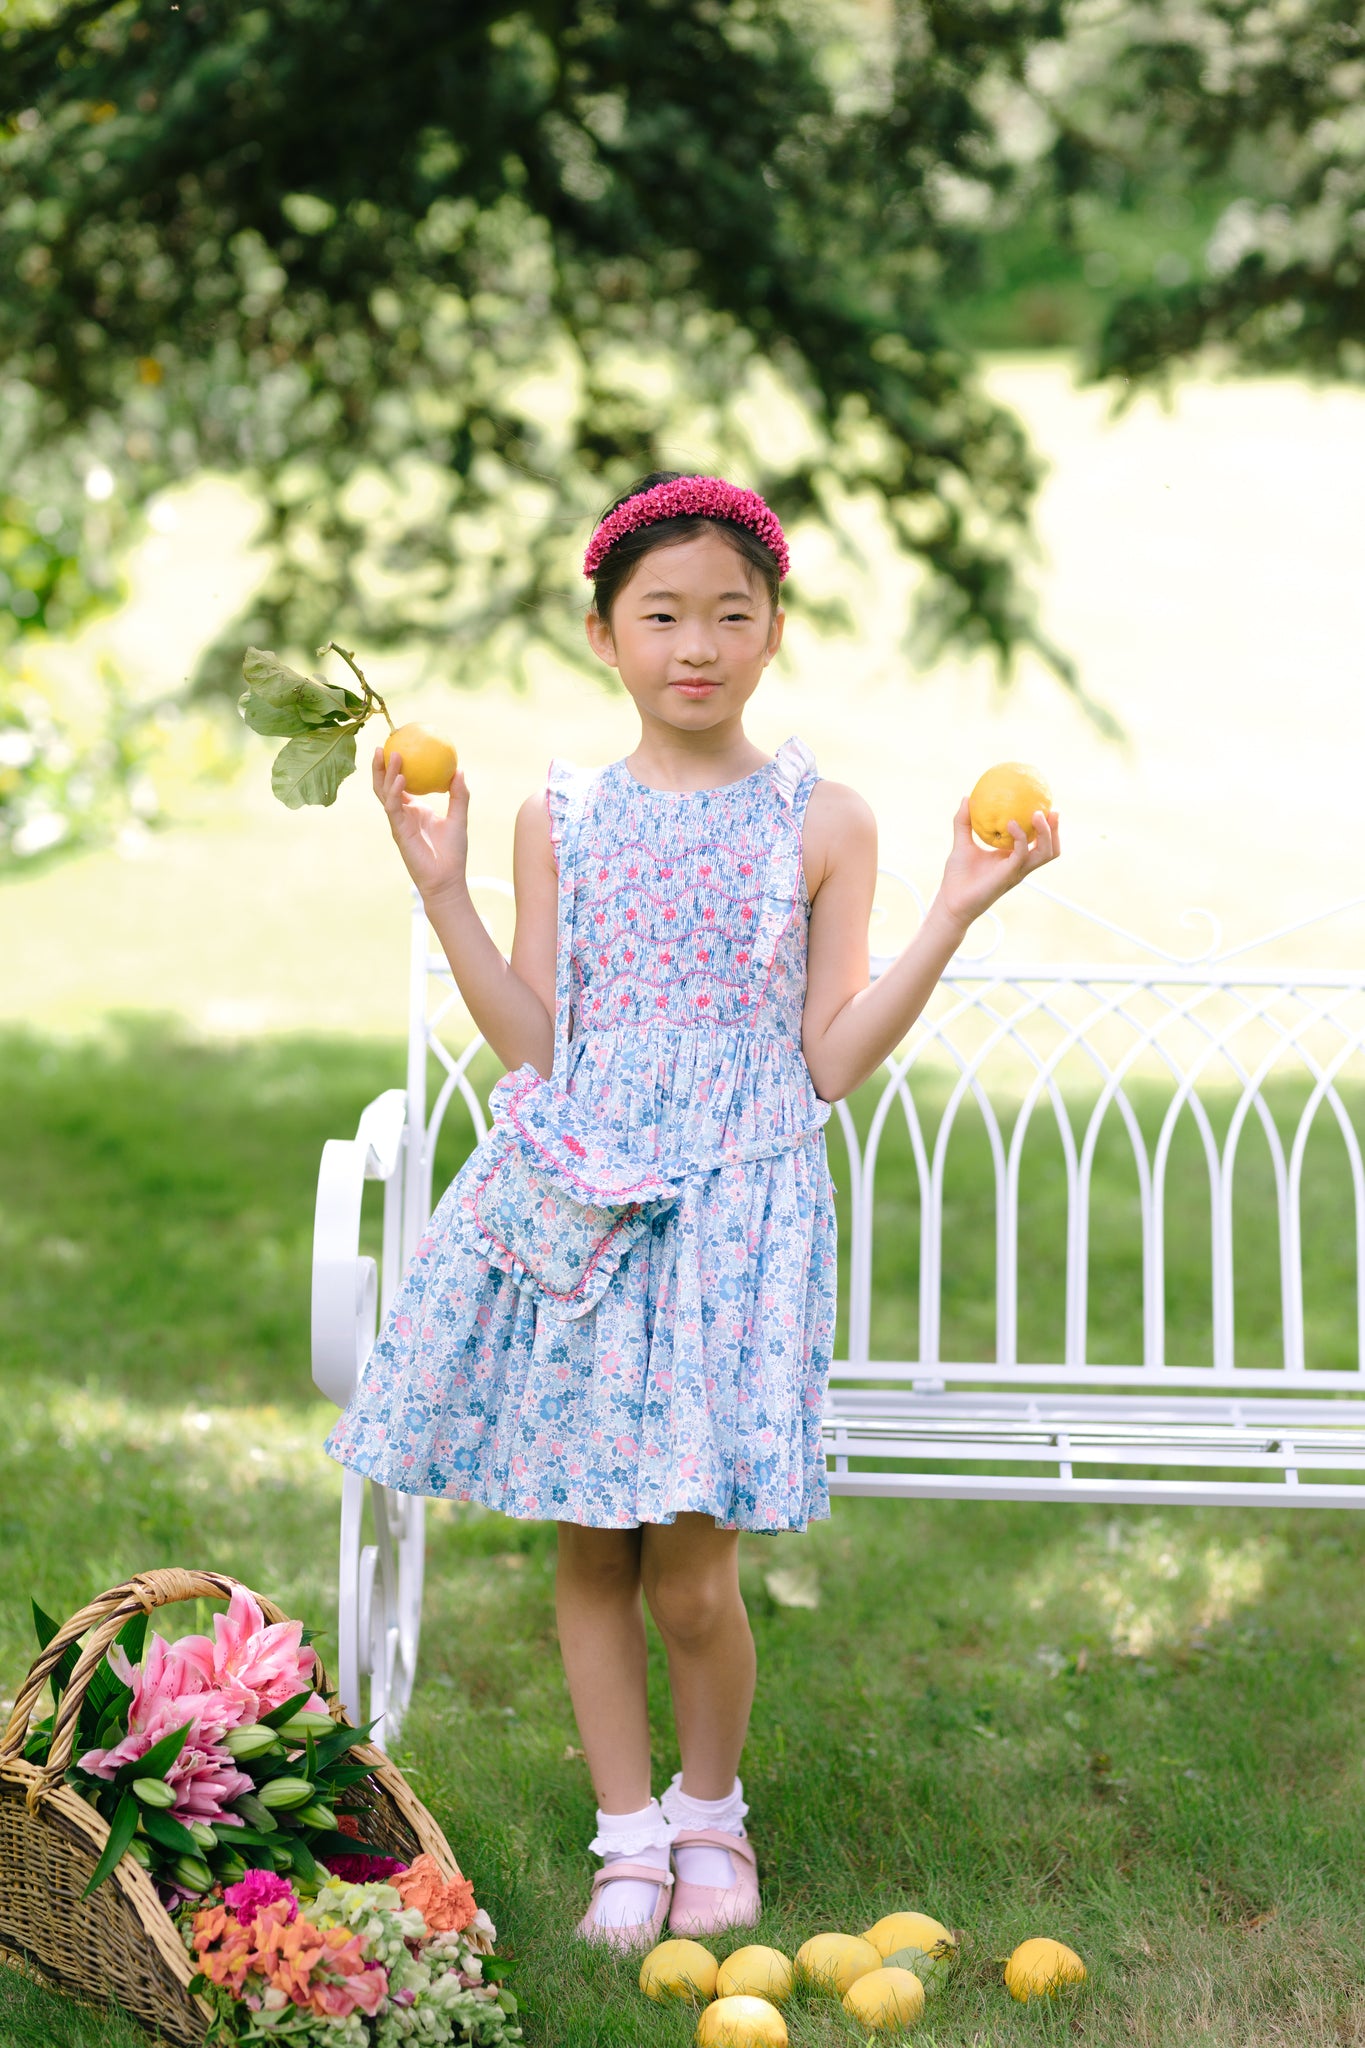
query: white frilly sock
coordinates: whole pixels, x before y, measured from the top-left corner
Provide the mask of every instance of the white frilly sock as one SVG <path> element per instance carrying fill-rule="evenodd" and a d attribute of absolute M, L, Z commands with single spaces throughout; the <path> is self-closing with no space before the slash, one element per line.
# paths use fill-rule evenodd
<path fill-rule="evenodd" d="M 749 1810 L 743 1799 L 743 1784 L 737 1777 L 731 1792 L 715 1802 L 700 1800 L 683 1792 L 681 1772 L 675 1776 L 663 1796 L 660 1810 L 674 1832 L 702 1829 L 717 1830 L 744 1837 L 743 1819 Z M 727 1889 L 736 1882 L 733 1860 L 725 1850 L 708 1844 L 674 1848 L 673 1857 L 676 1876 L 684 1882 Z"/>
<path fill-rule="evenodd" d="M 659 1869 L 661 1878 L 668 1875 L 672 1832 L 656 1798 L 643 1809 L 631 1813 L 609 1814 L 597 1809 L 597 1833 L 589 1847 L 607 1865 L 620 1860 L 637 1861 Z M 600 1890 L 595 1923 L 602 1927 L 635 1926 L 651 1920 L 658 1905 L 659 1887 L 642 1880 L 624 1878 Z"/>

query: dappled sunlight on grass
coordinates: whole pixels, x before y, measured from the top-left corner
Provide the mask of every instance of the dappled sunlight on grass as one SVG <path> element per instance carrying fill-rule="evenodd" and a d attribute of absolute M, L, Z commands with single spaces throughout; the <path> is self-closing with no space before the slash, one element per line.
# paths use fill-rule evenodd
<path fill-rule="evenodd" d="M 1186 1642 L 1257 1604 L 1264 1593 L 1268 1569 L 1283 1560 L 1284 1545 L 1267 1529 L 1232 1542 L 1189 1523 L 1153 1515 L 1137 1523 L 1115 1520 L 1078 1529 L 1014 1580 L 1016 1595 L 1031 1613 L 1064 1620 L 1071 1632 L 1100 1635 L 1119 1656 L 1139 1657 Z"/>

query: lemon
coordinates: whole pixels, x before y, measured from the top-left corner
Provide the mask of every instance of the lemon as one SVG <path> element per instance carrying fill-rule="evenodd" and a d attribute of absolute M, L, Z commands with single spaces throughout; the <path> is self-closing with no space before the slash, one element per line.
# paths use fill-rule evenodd
<path fill-rule="evenodd" d="M 932 1952 L 939 1943 L 945 1942 L 956 1947 L 953 1935 L 947 1927 L 930 1916 L 916 1911 L 902 1911 L 886 1915 L 864 1933 L 863 1939 L 871 1943 L 885 1960 L 897 1950 L 910 1947 Z"/>
<path fill-rule="evenodd" d="M 762 1945 L 751 1945 L 736 1950 L 721 1963 L 715 1986 L 717 1996 L 750 1995 L 765 1998 L 779 2003 L 789 1995 L 793 1981 L 793 1964 L 782 1952 Z"/>
<path fill-rule="evenodd" d="M 1038 769 L 1019 762 L 1004 762 L 989 768 L 978 780 L 969 799 L 971 829 L 979 838 L 995 848 L 1011 849 L 1014 842 L 1007 825 L 1013 819 L 1033 841 L 1032 818 L 1035 810 L 1050 811 L 1053 801 L 1050 785 Z"/>
<path fill-rule="evenodd" d="M 751 1996 L 725 1996 L 709 2005 L 701 2015 L 696 2035 L 697 2048 L 787 2048 L 788 2034 L 784 2019 L 775 2007 L 763 1998 Z"/>
<path fill-rule="evenodd" d="M 845 2011 L 864 2026 L 876 2029 L 904 2028 L 914 2024 L 922 2017 L 925 2003 L 924 1988 L 918 1977 L 908 1970 L 884 1966 L 859 1977 L 845 1993 L 842 2002 Z"/>
<path fill-rule="evenodd" d="M 1051 1938 L 1035 1937 L 1025 1941 L 1016 1948 L 1005 1966 L 1004 1983 L 1016 2001 L 1025 2002 L 1036 1996 L 1046 1996 L 1067 1985 L 1082 1982 L 1086 1976 L 1085 1966 L 1075 1952 Z"/>
<path fill-rule="evenodd" d="M 858 1978 L 881 1966 L 881 1958 L 875 1947 L 867 1940 L 835 1932 L 817 1934 L 801 1946 L 795 1959 L 797 1973 L 822 1988 L 843 1995 Z"/>
<path fill-rule="evenodd" d="M 396 751 L 402 758 L 402 772 L 408 793 L 414 795 L 436 794 L 446 791 L 457 770 L 458 760 L 454 747 L 414 723 L 401 726 L 390 733 L 383 744 L 385 765 Z"/>
<path fill-rule="evenodd" d="M 699 1943 L 685 1939 L 669 1939 L 659 1944 L 646 1955 L 641 1966 L 639 1981 L 641 1990 L 656 2001 L 674 1998 L 707 2001 L 715 1994 L 718 1968 L 715 1957 Z"/>

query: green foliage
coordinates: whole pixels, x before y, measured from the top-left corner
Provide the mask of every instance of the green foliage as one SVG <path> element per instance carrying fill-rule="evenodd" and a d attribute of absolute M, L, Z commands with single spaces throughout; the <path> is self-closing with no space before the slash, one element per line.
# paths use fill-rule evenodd
<path fill-rule="evenodd" d="M 304 677 L 288 667 L 273 652 L 248 647 L 243 663 L 243 674 L 248 686 L 238 703 L 243 719 L 251 729 L 268 736 L 291 736 L 272 766 L 272 789 L 277 798 L 292 810 L 308 804 L 332 805 L 342 781 L 355 770 L 357 733 L 376 709 L 387 718 L 382 699 L 373 692 L 350 655 L 340 650 L 361 683 L 363 694 L 329 684 L 320 676 Z"/>
<path fill-rule="evenodd" d="M 534 6 L 304 0 L 282 12 L 229 1 L 161 10 L 74 3 L 0 42 L 11 132 L 0 153 L 0 259 L 17 266 L 27 288 L 0 307 L 0 351 L 42 402 L 31 442 L 55 454 L 96 419 L 118 421 L 120 483 L 136 493 L 203 466 L 245 471 L 265 494 L 276 565 L 248 630 L 286 645 L 317 644 L 323 622 L 344 616 L 369 641 L 424 634 L 471 680 L 536 634 L 576 646 L 577 554 L 592 515 L 631 476 L 683 448 L 747 474 L 786 516 L 837 520 L 847 496 L 870 493 L 928 572 L 924 630 L 1005 654 L 1038 632 L 1011 565 L 1037 475 L 1017 423 L 985 397 L 941 329 L 940 304 L 974 257 L 940 174 L 965 168 L 990 191 L 1010 181 L 982 103 L 991 82 L 1020 75 L 1030 46 L 1061 32 L 1060 0 L 905 12 L 891 38 L 868 37 L 866 15 L 807 17 L 781 0 L 542 0 Z M 799 431 L 767 430 L 767 368 L 800 402 Z"/>

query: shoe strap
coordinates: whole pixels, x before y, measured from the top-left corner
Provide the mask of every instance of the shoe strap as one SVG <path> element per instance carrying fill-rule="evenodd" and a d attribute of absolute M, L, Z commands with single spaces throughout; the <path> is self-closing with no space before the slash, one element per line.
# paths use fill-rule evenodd
<path fill-rule="evenodd" d="M 673 1872 L 654 1865 L 632 1860 L 618 1860 L 605 1865 L 594 1874 L 592 1881 L 592 1890 L 595 1895 L 602 1886 L 618 1880 L 627 1879 L 647 1882 L 670 1889 L 674 1882 Z"/>
<path fill-rule="evenodd" d="M 716 1829 L 683 1829 L 676 1834 L 673 1841 L 673 1850 L 690 1846 L 708 1846 L 723 1849 L 749 1866 L 756 1876 L 756 1854 L 748 1838 Z"/>

